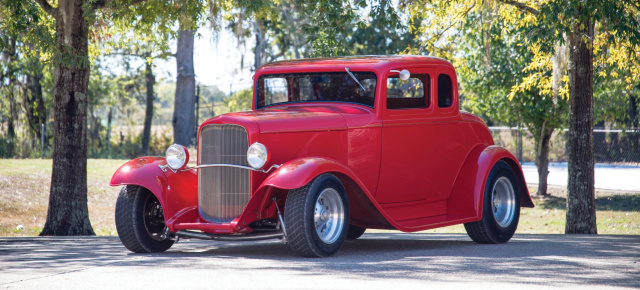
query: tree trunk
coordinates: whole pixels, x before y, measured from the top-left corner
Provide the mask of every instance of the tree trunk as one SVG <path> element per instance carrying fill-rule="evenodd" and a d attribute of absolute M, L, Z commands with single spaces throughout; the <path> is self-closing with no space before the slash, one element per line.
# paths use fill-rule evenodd
<path fill-rule="evenodd" d="M 181 30 L 179 34 L 178 45 L 176 54 L 177 70 L 177 75 L 174 112 L 173 117 L 174 142 L 188 147 L 195 144 L 196 133 L 195 112 L 195 78 L 193 62 L 193 56 L 194 30 Z"/>
<path fill-rule="evenodd" d="M 54 132 L 53 163 L 49 204 L 47 218 L 41 236 L 58 235 L 95 235 L 89 220 L 87 201 L 87 133 L 87 95 L 90 70 L 88 60 L 88 24 L 84 16 L 84 1 L 78 0 L 60 0 L 55 11 L 57 42 L 57 48 L 61 57 L 55 71 L 54 110 Z M 81 63 L 71 64 L 70 59 L 85 60 Z"/>
<path fill-rule="evenodd" d="M 266 43 L 265 45 L 264 25 L 263 21 L 258 19 L 254 21 L 255 34 L 256 38 L 256 42 L 254 52 L 254 70 L 257 70 L 264 62 L 265 57 L 264 56 L 265 49 Z"/>
<path fill-rule="evenodd" d="M 547 129 L 543 128 L 540 138 L 536 145 L 538 149 L 535 163 L 537 167 L 538 171 L 539 179 L 538 177 L 539 182 L 537 191 L 536 196 L 540 197 L 548 195 L 548 187 L 547 180 L 549 172 L 548 169 L 548 161 L 550 142 L 554 129 Z"/>
<path fill-rule="evenodd" d="M 628 125 L 629 129 L 634 130 L 634 132 L 629 133 L 629 156 L 628 161 L 633 162 L 640 162 L 640 130 L 638 130 L 638 97 L 635 95 L 629 95 L 629 104 L 628 111 L 629 121 Z"/>
<path fill-rule="evenodd" d="M 47 119 L 42 90 L 42 87 L 40 83 L 43 77 L 42 72 L 35 72 L 26 75 L 28 92 L 29 91 L 31 96 L 25 95 L 26 104 L 25 105 L 26 113 L 29 120 L 29 124 L 36 139 L 40 138 L 42 131 L 42 124 L 46 122 Z"/>
<path fill-rule="evenodd" d="M 586 15 L 585 18 L 575 24 L 574 31 L 569 37 L 569 46 L 570 52 L 568 69 L 569 73 L 570 109 L 568 143 L 568 190 L 565 234 L 597 234 L 595 202 L 594 179 L 593 123 L 593 48 L 594 25 L 592 19 Z"/>
<path fill-rule="evenodd" d="M 149 149 L 151 130 L 153 116 L 154 94 L 154 89 L 155 79 L 152 68 L 152 64 L 146 62 L 145 78 L 146 84 L 146 106 L 145 119 L 142 138 L 142 149 L 141 156 L 149 156 Z"/>
<path fill-rule="evenodd" d="M 7 137 L 8 143 L 6 157 L 14 157 L 16 140 L 16 127 L 15 123 L 17 119 L 17 107 L 18 107 L 15 96 L 15 85 L 16 79 L 14 66 L 16 41 L 15 37 L 6 39 L 6 43 L 10 46 L 2 51 L 4 58 L 8 61 L 7 75 L 8 85 L 7 83 L 9 108 L 7 124 Z"/>

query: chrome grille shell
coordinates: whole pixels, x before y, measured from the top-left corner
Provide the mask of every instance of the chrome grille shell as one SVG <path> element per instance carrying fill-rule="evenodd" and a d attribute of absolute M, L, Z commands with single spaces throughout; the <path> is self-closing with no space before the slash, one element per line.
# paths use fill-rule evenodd
<path fill-rule="evenodd" d="M 198 169 L 198 197 L 200 216 L 208 221 L 216 223 L 229 223 L 242 213 L 250 198 L 250 170 L 231 167 L 207 167 Z M 248 134 L 244 127 L 231 124 L 211 124 L 203 127 L 200 132 L 198 150 L 199 165 L 212 164 L 231 164 L 248 166 L 246 155 L 248 148 Z"/>

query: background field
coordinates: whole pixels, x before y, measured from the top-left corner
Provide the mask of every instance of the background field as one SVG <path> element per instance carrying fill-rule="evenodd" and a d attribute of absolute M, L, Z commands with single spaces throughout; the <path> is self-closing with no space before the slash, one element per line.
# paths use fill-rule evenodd
<path fill-rule="evenodd" d="M 34 236 L 39 234 L 45 222 L 48 202 L 51 171 L 51 159 L 0 159 L 0 236 Z M 88 159 L 88 200 L 91 223 L 97 235 L 117 235 L 113 216 L 116 199 L 120 188 L 108 186 L 111 175 L 127 160 Z M 640 192 L 618 192 L 597 190 L 596 197 L 598 234 L 611 234 L 640 235 Z M 564 233 L 566 194 L 565 188 L 550 188 L 551 196 L 545 199 L 534 199 L 536 207 L 532 209 L 522 208 L 518 233 L 559 234 Z M 464 227 L 459 225 L 427 231 L 427 232 L 454 233 L 464 232 Z M 536 188 L 530 187 L 530 192 L 535 192 Z"/>

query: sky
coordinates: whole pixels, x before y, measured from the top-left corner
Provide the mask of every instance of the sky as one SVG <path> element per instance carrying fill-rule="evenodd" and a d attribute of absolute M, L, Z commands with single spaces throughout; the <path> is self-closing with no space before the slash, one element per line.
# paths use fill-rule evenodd
<path fill-rule="evenodd" d="M 246 44 L 239 45 L 232 33 L 224 29 L 220 33 L 217 43 L 212 40 L 211 30 L 207 29 L 199 29 L 200 38 L 197 34 L 194 41 L 194 68 L 196 76 L 196 83 L 202 86 L 217 86 L 221 90 L 228 93 L 231 85 L 234 92 L 243 89 L 251 87 L 253 72 L 251 72 L 253 64 L 254 55 L 252 51 L 253 45 L 253 38 L 248 39 Z M 156 63 L 156 70 L 160 79 L 167 81 L 175 81 L 176 71 L 176 62 L 175 58 L 171 58 L 165 61 L 160 59 Z M 177 41 L 173 41 L 172 48 L 175 52 L 177 45 Z M 241 60 L 245 64 L 241 68 Z"/>

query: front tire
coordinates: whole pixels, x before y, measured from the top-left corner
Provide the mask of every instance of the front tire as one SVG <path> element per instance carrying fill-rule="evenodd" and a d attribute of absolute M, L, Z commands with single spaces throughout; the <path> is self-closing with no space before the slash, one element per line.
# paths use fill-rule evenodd
<path fill-rule="evenodd" d="M 307 257 L 325 257 L 333 255 L 340 249 L 345 239 L 349 226 L 349 208 L 345 190 L 339 179 L 334 175 L 327 173 L 319 176 L 304 187 L 292 190 L 288 194 L 285 206 L 285 214 L 284 218 L 289 246 L 299 255 Z"/>
<path fill-rule="evenodd" d="M 520 205 L 518 185 L 513 171 L 509 165 L 504 161 L 500 161 L 495 164 L 490 173 L 485 188 L 483 203 L 482 220 L 464 224 L 466 230 L 471 239 L 477 243 L 486 244 L 490 244 L 505 243 L 511 239 L 515 232 L 519 221 Z"/>
<path fill-rule="evenodd" d="M 141 253 L 163 252 L 170 248 L 175 241 L 161 237 L 166 229 L 164 221 L 164 217 L 162 208 L 157 198 L 148 189 L 138 186 L 128 185 L 123 187 L 116 202 L 115 219 L 117 232 L 120 239 L 124 246 L 132 252 Z"/>

